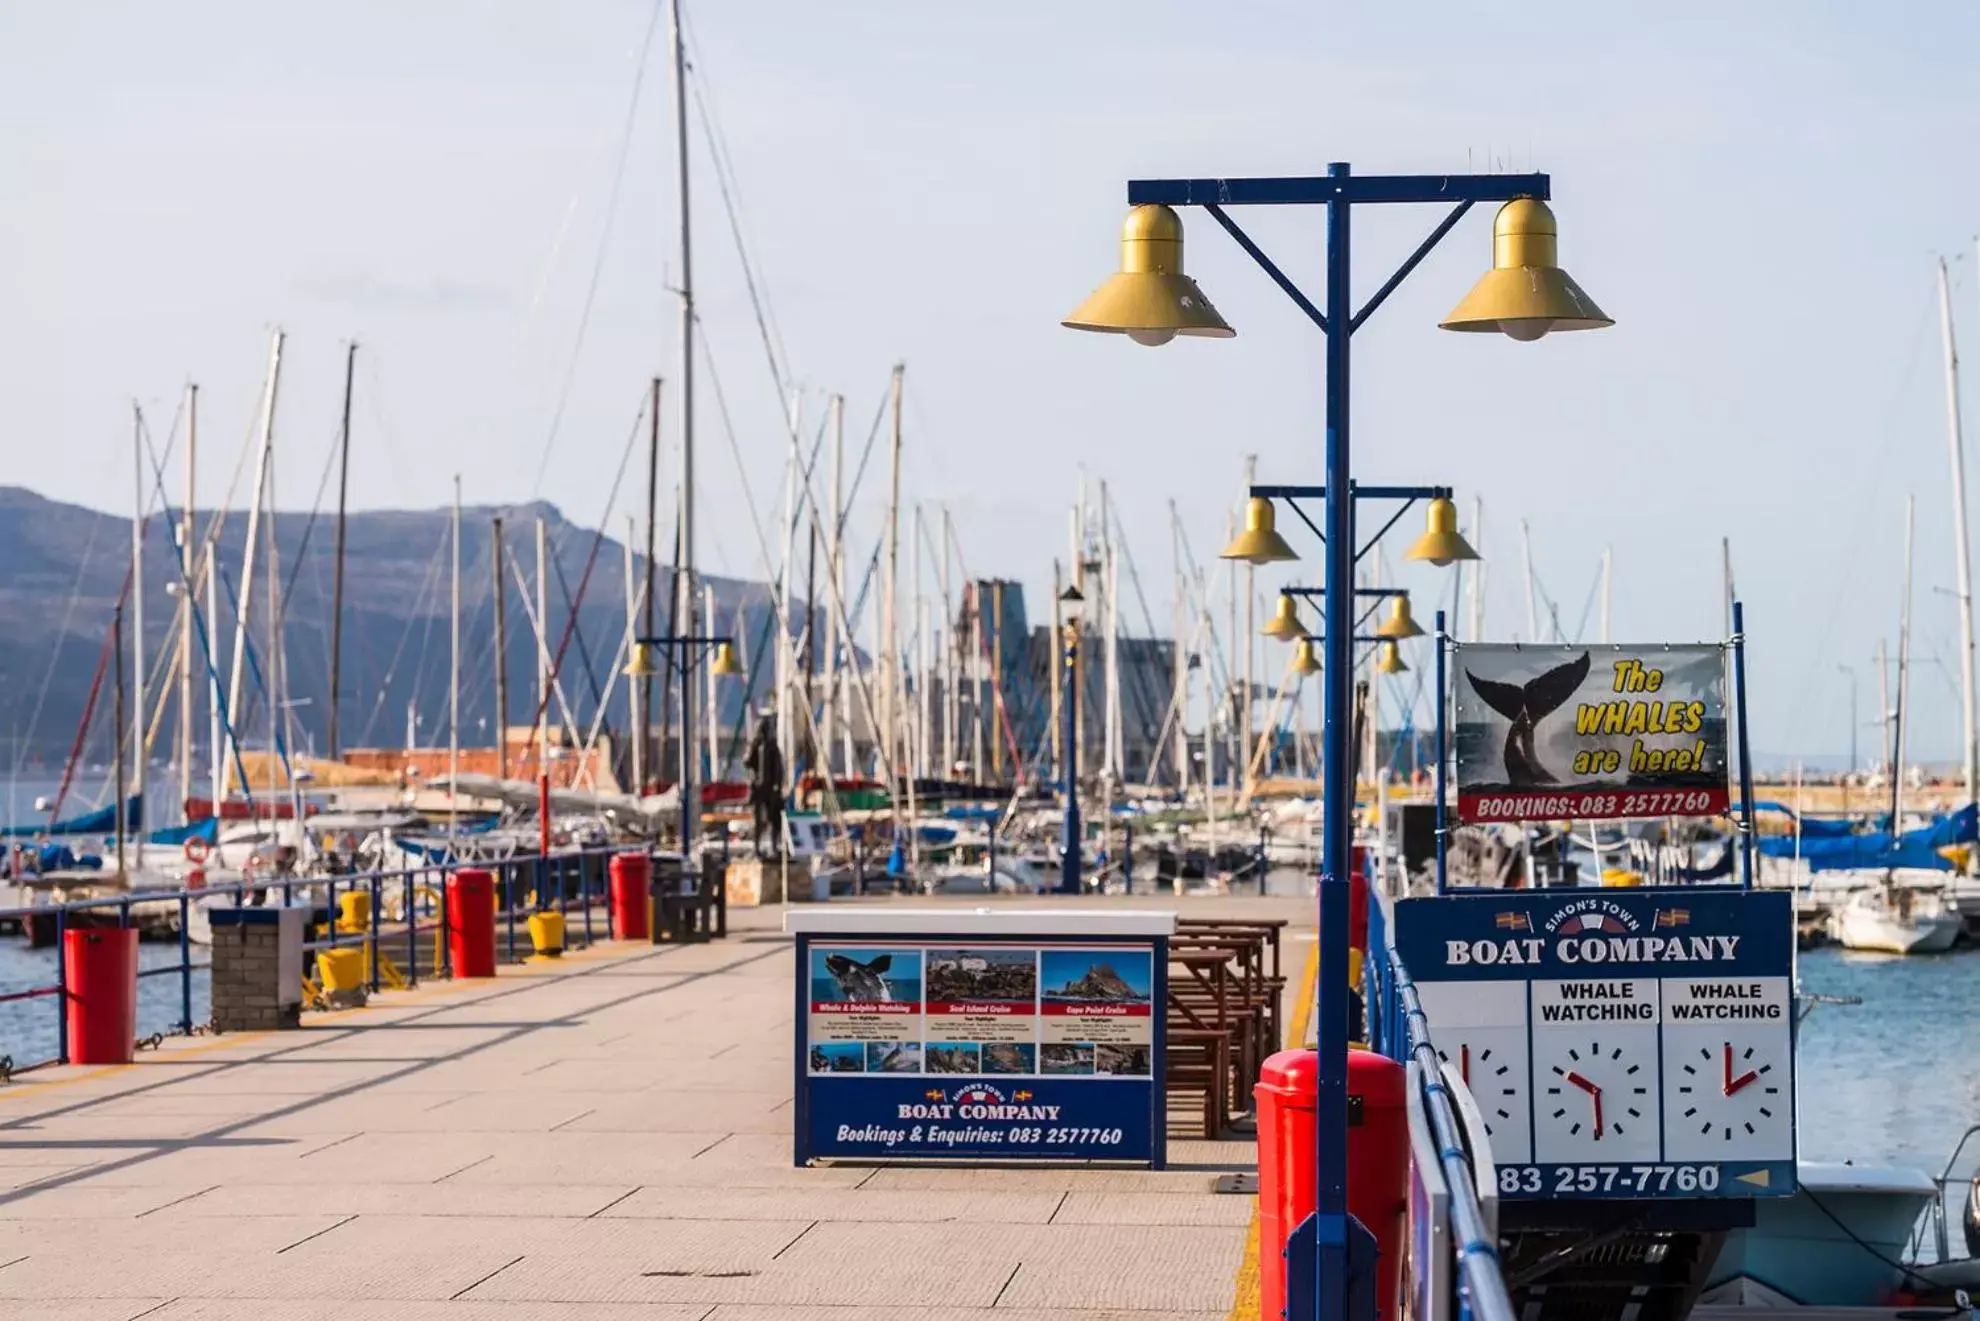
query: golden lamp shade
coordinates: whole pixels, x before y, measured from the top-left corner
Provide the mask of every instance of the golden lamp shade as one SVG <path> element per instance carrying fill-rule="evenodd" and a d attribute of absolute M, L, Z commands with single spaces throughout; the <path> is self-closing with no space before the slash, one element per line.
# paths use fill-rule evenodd
<path fill-rule="evenodd" d="M 1494 221 L 1494 264 L 1440 325 L 1443 329 L 1465 332 L 1499 332 L 1519 341 L 1534 341 L 1552 332 L 1601 328 L 1615 324 L 1558 264 L 1556 220 L 1547 204 L 1537 199 L 1519 197 L 1502 206 Z"/>
<path fill-rule="evenodd" d="M 1426 560 L 1441 567 L 1462 560 L 1476 560 L 1481 557 L 1458 532 L 1456 508 L 1451 499 L 1439 497 L 1429 501 L 1425 532 L 1405 553 L 1405 559 Z"/>
<path fill-rule="evenodd" d="M 1164 204 L 1133 207 L 1122 231 L 1120 270 L 1108 279 L 1061 323 L 1070 329 L 1125 334 L 1138 343 L 1151 346 L 1165 344 L 1179 335 L 1226 338 L 1236 335 L 1192 279 L 1183 274 L 1183 227 L 1178 213 Z"/>
<path fill-rule="evenodd" d="M 1399 674 L 1408 672 L 1409 668 L 1402 658 L 1396 641 L 1389 639 L 1380 643 L 1375 666 L 1377 672 L 1387 675 Z"/>
<path fill-rule="evenodd" d="M 642 642 L 636 642 L 632 645 L 630 658 L 624 670 L 625 675 L 635 678 L 645 678 L 655 675 L 658 671 L 653 658 L 654 647 L 650 644 Z"/>
<path fill-rule="evenodd" d="M 1281 641 L 1291 641 L 1305 637 L 1305 629 L 1299 617 L 1295 598 L 1289 594 L 1281 594 L 1273 616 L 1260 631 L 1262 635 Z"/>
<path fill-rule="evenodd" d="M 1413 620 L 1409 597 L 1405 594 L 1399 594 L 1390 598 L 1390 608 L 1388 616 L 1374 631 L 1378 638 L 1393 640 L 1407 639 L 1422 636 L 1425 630 Z"/>
<path fill-rule="evenodd" d="M 1305 677 L 1320 673 L 1322 666 L 1315 654 L 1312 639 L 1303 637 L 1298 642 L 1291 665 L 1292 672 L 1298 676 Z"/>
<path fill-rule="evenodd" d="M 718 677 L 740 677 L 745 673 L 732 644 L 727 641 L 717 644 L 710 672 Z"/>
<path fill-rule="evenodd" d="M 1260 497 L 1251 497 L 1246 504 L 1245 528 L 1221 553 L 1220 558 L 1244 560 L 1255 565 L 1296 560 L 1297 555 L 1281 535 L 1276 532 L 1274 508 L 1270 500 Z"/>

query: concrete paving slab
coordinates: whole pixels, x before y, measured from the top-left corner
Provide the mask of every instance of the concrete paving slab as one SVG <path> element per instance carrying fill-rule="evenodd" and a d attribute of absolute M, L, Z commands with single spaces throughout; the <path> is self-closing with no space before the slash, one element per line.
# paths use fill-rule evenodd
<path fill-rule="evenodd" d="M 801 1186 L 797 1187 L 744 1189 L 648 1187 L 639 1188 L 601 1214 L 608 1218 L 723 1219 L 809 1218 L 813 1220 L 916 1224 L 958 1222 L 1048 1223 L 1066 1195 L 1058 1192 L 918 1192 Z"/>
<path fill-rule="evenodd" d="M 302 1191 L 278 1185 L 231 1184 L 198 1191 L 198 1195 L 171 1202 L 155 1212 L 159 1217 L 183 1220 L 232 1215 L 274 1215 L 290 1213 L 302 1198 L 313 1212 L 343 1215 L 392 1215 L 408 1217 L 507 1216 L 530 1218 L 584 1217 L 601 1214 L 637 1190 L 631 1185 L 466 1185 L 452 1180 L 429 1184 L 361 1182 L 312 1182 Z M 147 1189 L 116 1190 L 140 1195 Z M 8 1210 L 0 1204 L 0 1217 Z"/>
<path fill-rule="evenodd" d="M 1052 1217 L 1052 1224 L 1125 1226 L 1130 1225 L 1151 1225 L 1248 1227 L 1256 1198 L 1248 1195 L 1207 1196 L 1149 1192 L 1104 1192 L 1084 1190 L 1070 1192 Z"/>
<path fill-rule="evenodd" d="M 396 1302 L 382 1321 L 700 1321 L 710 1310 L 706 1304 L 658 1304 L 624 1305 L 542 1302 L 518 1303 L 459 1300 L 443 1302 Z M 144 1321 L 367 1321 L 375 1314 L 354 1311 L 351 1301 L 342 1297 L 283 1300 L 180 1299 L 144 1316 Z"/>

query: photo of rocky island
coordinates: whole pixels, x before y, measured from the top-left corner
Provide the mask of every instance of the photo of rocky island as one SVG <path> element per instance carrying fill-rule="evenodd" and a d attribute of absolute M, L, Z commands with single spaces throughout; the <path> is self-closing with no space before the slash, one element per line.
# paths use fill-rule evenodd
<path fill-rule="evenodd" d="M 870 1042 L 866 1044 L 867 1073 L 917 1073 L 922 1071 L 922 1045 L 918 1042 L 904 1043 Z"/>
<path fill-rule="evenodd" d="M 1035 1002 L 1038 984 L 1036 952 L 1029 949 L 990 948 L 927 950 L 927 997 L 932 1002 L 1016 1002 L 1028 1005 Z"/>
<path fill-rule="evenodd" d="M 814 1044 L 809 1049 L 809 1070 L 816 1073 L 862 1073 L 865 1068 L 865 1046 L 859 1042 L 834 1042 Z"/>
<path fill-rule="evenodd" d="M 1093 950 L 1049 950 L 1042 951 L 1040 978 L 1046 1003 L 1075 1004 L 1149 1004 L 1152 996 L 1152 955 L 1147 949 Z"/>

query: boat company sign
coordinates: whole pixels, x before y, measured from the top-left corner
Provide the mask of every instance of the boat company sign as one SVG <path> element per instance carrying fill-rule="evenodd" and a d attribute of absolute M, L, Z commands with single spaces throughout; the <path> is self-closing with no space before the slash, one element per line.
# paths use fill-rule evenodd
<path fill-rule="evenodd" d="M 1729 807 L 1725 650 L 1719 645 L 1620 647 L 1468 645 L 1454 648 L 1455 730 L 1459 820 L 1468 822 L 1719 815 Z"/>
<path fill-rule="evenodd" d="M 1470 1090 L 1487 1130 L 1501 1198 L 1672 1198 L 1781 1196 L 1795 1188 L 1792 965 L 1794 932 L 1791 896 L 1785 893 L 1676 888 L 1652 890 L 1502 892 L 1408 899 L 1395 904 L 1395 945 L 1413 978 L 1437 1053 Z"/>
<path fill-rule="evenodd" d="M 834 1158 L 1161 1161 L 1161 1017 L 1166 941 L 1064 941 L 969 938 L 904 940 L 800 938 L 797 1162 Z"/>

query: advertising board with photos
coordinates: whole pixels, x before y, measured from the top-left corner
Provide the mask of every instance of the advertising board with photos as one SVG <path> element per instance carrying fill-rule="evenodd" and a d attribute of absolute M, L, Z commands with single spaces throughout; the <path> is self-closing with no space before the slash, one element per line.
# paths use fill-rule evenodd
<path fill-rule="evenodd" d="M 1166 941 L 1122 941 L 821 939 L 800 939 L 801 978 L 798 1160 L 863 1157 L 1107 1160 L 1159 1163 L 1163 1146 L 1158 1113 Z"/>

